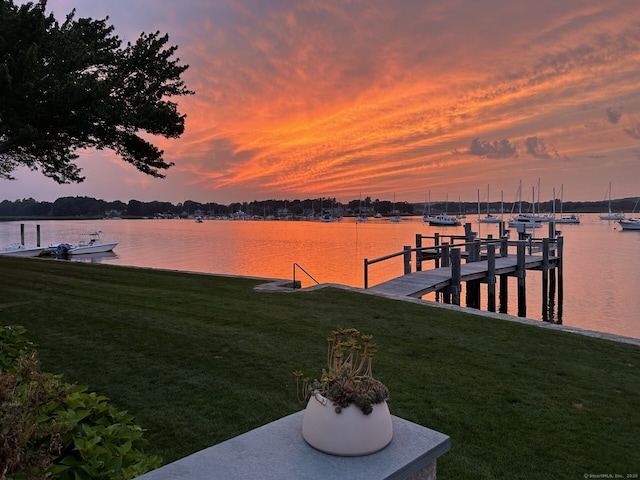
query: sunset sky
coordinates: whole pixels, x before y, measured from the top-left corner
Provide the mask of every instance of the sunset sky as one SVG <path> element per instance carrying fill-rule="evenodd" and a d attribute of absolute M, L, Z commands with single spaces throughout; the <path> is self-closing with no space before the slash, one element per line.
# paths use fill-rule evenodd
<path fill-rule="evenodd" d="M 49 0 L 47 6 L 60 21 L 75 6 L 78 17 L 109 18 L 121 40 L 134 42 L 142 31 L 168 33 L 182 62 L 191 65 L 183 78 L 196 95 L 178 99 L 180 112 L 187 115 L 185 134 L 178 140 L 157 139 L 168 161 L 176 162 L 163 180 L 146 176 L 108 152 L 82 151 L 80 165 L 86 178 L 83 184 L 60 186 L 36 172 L 16 171 L 17 181 L 0 180 L 0 200 L 30 198 L 48 202 L 62 196 L 85 195 L 106 200 L 232 203 L 253 200 L 334 197 L 344 202 L 363 196 L 413 202 L 442 199 L 476 201 L 478 188 L 484 200 L 490 184 L 491 200 L 513 202 L 521 179 L 524 201 L 541 181 L 540 200 L 548 200 L 563 187 L 564 200 L 604 200 L 610 180 L 615 198 L 640 196 L 640 7 L 637 0 L 533 0 L 346 1 L 296 0 Z"/>

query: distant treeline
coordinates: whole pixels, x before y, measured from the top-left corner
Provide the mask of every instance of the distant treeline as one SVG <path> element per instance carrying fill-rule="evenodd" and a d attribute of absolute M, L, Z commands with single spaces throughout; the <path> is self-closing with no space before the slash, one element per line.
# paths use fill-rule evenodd
<path fill-rule="evenodd" d="M 0 218 L 88 218 L 115 217 L 140 218 L 163 217 L 187 217 L 196 215 L 215 216 L 230 216 L 240 212 L 252 216 L 309 216 L 329 212 L 342 215 L 375 214 L 390 215 L 396 213 L 404 215 L 420 215 L 428 211 L 433 214 L 445 212 L 452 214 L 460 213 L 469 214 L 476 213 L 478 208 L 477 202 L 432 202 L 430 206 L 423 203 L 395 202 L 367 197 L 361 200 L 355 199 L 347 203 L 338 202 L 335 198 L 322 198 L 299 200 L 268 200 L 226 204 L 202 203 L 189 200 L 175 205 L 171 203 L 158 201 L 146 202 L 131 200 L 127 203 L 116 201 L 110 202 L 89 197 L 62 197 L 52 202 L 39 202 L 31 198 L 12 201 L 5 200 L 0 203 Z M 561 209 L 565 212 L 578 213 L 595 213 L 607 211 L 608 205 L 606 201 L 596 202 L 564 202 Z M 633 212 L 637 205 L 637 199 L 633 198 L 612 200 L 611 207 L 613 212 Z M 535 210 L 546 213 L 553 212 L 553 201 L 537 203 Z M 492 213 L 500 213 L 500 202 L 491 202 L 489 208 Z M 504 213 L 511 213 L 512 203 L 504 203 Z M 522 202 L 523 211 L 532 211 L 528 202 Z M 560 201 L 556 200 L 555 211 L 560 212 Z M 480 210 L 485 214 L 487 206 L 483 203 Z"/>

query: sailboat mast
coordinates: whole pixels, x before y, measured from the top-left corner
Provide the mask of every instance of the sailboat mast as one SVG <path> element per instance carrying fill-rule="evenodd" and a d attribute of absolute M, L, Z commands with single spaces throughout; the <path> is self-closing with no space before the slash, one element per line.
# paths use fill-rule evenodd
<path fill-rule="evenodd" d="M 489 204 L 490 200 L 489 189 L 489 183 L 487 186 L 487 217 L 489 214 Z"/>

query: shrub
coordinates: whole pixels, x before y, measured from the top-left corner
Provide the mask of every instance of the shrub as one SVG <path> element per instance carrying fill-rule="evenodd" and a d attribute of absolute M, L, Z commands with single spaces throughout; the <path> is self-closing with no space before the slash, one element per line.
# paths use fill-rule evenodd
<path fill-rule="evenodd" d="M 135 424 L 132 416 L 109 405 L 107 398 L 87 391 L 87 387 L 65 383 L 59 375 L 41 372 L 35 347 L 26 337 L 26 328 L 12 326 L 0 328 L 0 419 L 0 478 L 15 479 L 47 478 L 62 479 L 131 479 L 161 465 L 161 457 L 145 455 L 144 449 L 148 442 L 143 438 L 143 429 Z"/>

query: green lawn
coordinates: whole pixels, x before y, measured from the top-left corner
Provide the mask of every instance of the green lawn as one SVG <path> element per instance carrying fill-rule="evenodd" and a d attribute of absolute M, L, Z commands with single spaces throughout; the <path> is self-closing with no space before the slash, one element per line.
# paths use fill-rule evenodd
<path fill-rule="evenodd" d="M 38 347 L 44 370 L 65 375 L 65 380 L 81 383 L 110 398 L 115 407 L 128 410 L 145 429 L 150 445 L 146 451 L 171 461 L 304 408 L 296 402 L 294 370 L 302 370 L 310 376 L 320 372 L 325 358 L 325 339 L 335 327 L 354 327 L 373 335 L 379 347 L 373 373 L 391 389 L 390 409 L 395 415 L 450 435 L 452 449 L 438 461 L 438 479 L 584 478 L 584 474 L 640 474 L 640 347 L 414 303 L 391 300 L 333 288 L 291 293 L 254 292 L 255 280 L 49 260 L 0 257 L 0 312 L 3 324 L 23 324 Z"/>

